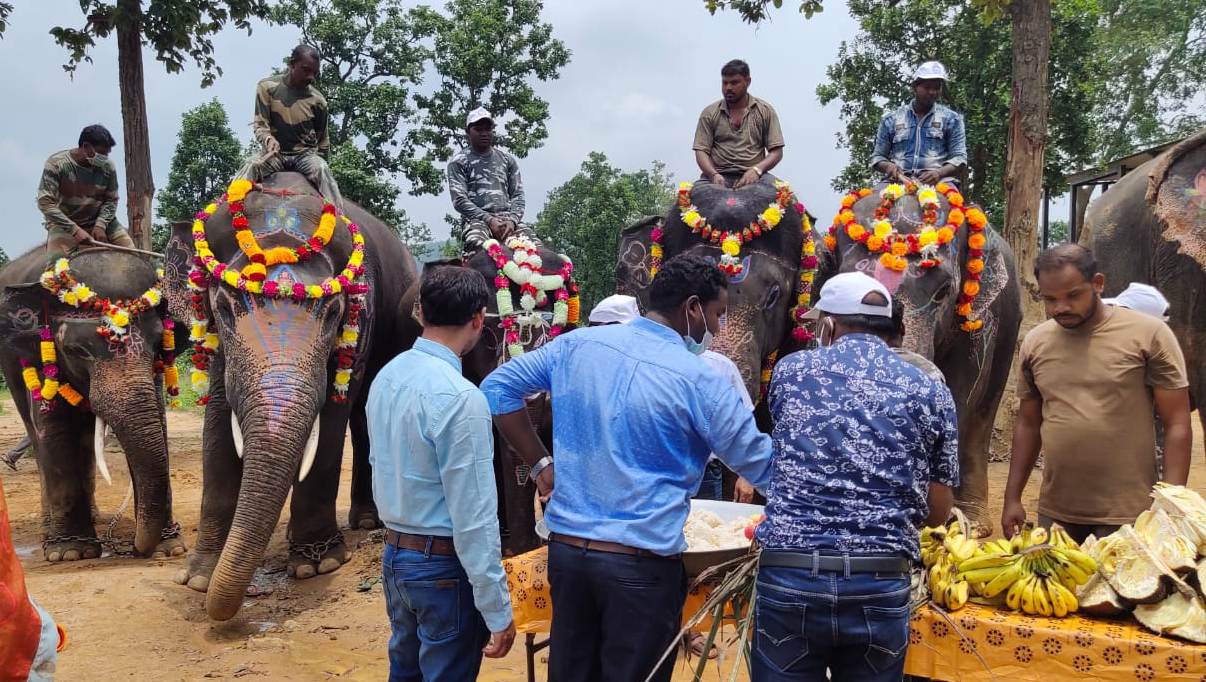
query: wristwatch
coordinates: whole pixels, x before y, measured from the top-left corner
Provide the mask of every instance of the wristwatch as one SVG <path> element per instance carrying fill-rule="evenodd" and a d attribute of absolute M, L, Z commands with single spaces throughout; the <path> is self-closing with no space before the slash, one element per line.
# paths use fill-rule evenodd
<path fill-rule="evenodd" d="M 529 471 L 529 479 L 534 483 L 541 472 L 550 465 L 553 464 L 553 458 L 550 456 L 545 456 L 532 465 Z"/>

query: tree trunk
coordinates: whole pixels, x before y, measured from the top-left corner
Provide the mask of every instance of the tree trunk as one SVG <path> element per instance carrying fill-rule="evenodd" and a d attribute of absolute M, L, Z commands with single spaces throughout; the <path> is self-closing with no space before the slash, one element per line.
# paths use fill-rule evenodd
<path fill-rule="evenodd" d="M 1014 251 L 1022 291 L 1023 307 L 1028 318 L 1040 316 L 1038 289 L 1033 274 L 1033 267 L 1037 253 L 1037 232 L 1043 180 L 1044 151 L 1047 140 L 1048 96 L 1048 70 L 1051 42 L 1052 21 L 1050 0 L 1027 0 L 1009 3 L 1012 22 L 1012 64 L 1013 84 L 1009 123 L 1009 136 L 1005 176 L 1006 214 L 1003 235 Z"/>
<path fill-rule="evenodd" d="M 141 37 L 141 0 L 119 0 L 119 20 L 117 24 L 117 41 L 126 177 L 128 229 L 137 247 L 148 250 L 151 246 L 151 209 L 154 187 L 151 169 L 149 135 L 145 100 Z"/>

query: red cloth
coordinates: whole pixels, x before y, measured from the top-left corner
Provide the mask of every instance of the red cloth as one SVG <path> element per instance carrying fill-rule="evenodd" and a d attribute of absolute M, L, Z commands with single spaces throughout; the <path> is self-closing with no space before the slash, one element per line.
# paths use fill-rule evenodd
<path fill-rule="evenodd" d="M 41 621 L 27 594 L 22 569 L 14 548 L 2 483 L 0 480 L 0 642 L 5 643 L 0 648 L 0 680 L 26 680 L 39 645 Z"/>

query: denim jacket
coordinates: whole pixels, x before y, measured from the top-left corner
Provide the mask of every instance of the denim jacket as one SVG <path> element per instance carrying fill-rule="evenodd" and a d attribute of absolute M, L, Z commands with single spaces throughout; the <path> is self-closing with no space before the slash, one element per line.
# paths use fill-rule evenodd
<path fill-rule="evenodd" d="M 919 120 L 910 102 L 883 116 L 879 126 L 870 163 L 872 167 L 882 161 L 890 161 L 908 173 L 939 167 L 947 163 L 957 166 L 967 165 L 967 157 L 964 121 L 962 115 L 936 102 L 931 111 Z"/>

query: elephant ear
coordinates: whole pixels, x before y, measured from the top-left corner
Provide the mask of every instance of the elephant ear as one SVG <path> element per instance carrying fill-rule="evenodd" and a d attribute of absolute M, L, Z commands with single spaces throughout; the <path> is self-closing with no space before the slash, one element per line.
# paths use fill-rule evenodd
<path fill-rule="evenodd" d="M 36 354 L 40 328 L 45 317 L 60 305 L 39 283 L 9 285 L 0 292 L 0 338 L 21 355 Z"/>
<path fill-rule="evenodd" d="M 1161 235 L 1166 240 L 1178 244 L 1178 251 L 1195 260 L 1201 267 L 1206 267 L 1206 128 L 1165 151 L 1155 162 L 1149 174 L 1146 198 L 1163 228 Z"/>
<path fill-rule="evenodd" d="M 171 233 L 165 249 L 164 282 L 163 288 L 169 314 L 176 320 L 185 321 L 190 319 L 191 302 L 188 286 L 188 279 L 194 253 L 192 246 L 191 221 L 174 221 L 171 226 Z"/>
<path fill-rule="evenodd" d="M 640 299 L 652 280 L 651 268 L 652 264 L 651 247 L 653 243 L 652 234 L 654 229 L 664 226 L 664 218 L 657 216 L 648 216 L 623 229 L 620 239 L 615 270 L 616 293 L 634 296 Z"/>

